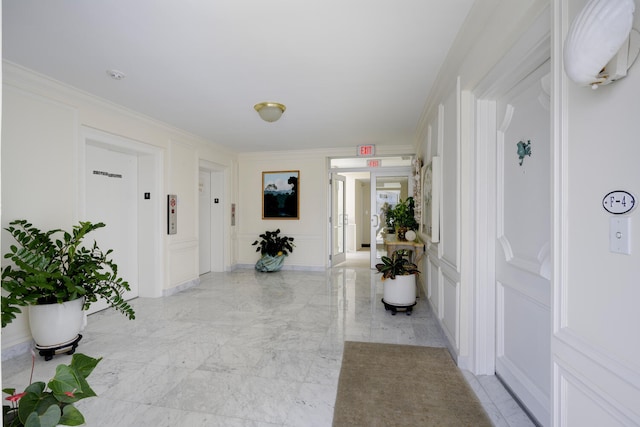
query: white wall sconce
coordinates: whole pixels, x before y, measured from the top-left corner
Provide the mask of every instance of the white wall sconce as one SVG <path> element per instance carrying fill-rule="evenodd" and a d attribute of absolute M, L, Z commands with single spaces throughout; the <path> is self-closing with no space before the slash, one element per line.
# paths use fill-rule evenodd
<path fill-rule="evenodd" d="M 286 109 L 285 105 L 279 103 L 269 102 L 263 102 L 258 104 L 253 107 L 258 113 L 262 119 L 268 122 L 274 122 L 280 119 L 283 113 Z"/>
<path fill-rule="evenodd" d="M 590 0 L 575 18 L 570 28 L 564 43 L 564 65 L 565 71 L 570 79 L 581 86 L 591 86 L 594 90 L 599 86 L 611 83 L 626 76 L 628 70 L 637 58 L 640 51 L 640 33 L 632 28 L 635 7 L 634 0 Z"/>

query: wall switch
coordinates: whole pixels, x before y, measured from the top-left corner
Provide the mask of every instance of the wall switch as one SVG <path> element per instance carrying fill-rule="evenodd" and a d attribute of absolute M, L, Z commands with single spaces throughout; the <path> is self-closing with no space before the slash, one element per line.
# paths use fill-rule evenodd
<path fill-rule="evenodd" d="M 630 254 L 630 217 L 612 217 L 610 220 L 610 251 L 614 253 Z"/>

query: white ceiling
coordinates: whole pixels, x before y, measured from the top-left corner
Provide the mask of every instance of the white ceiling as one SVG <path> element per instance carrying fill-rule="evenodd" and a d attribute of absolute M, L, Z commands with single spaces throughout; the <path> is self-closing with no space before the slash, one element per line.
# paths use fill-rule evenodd
<path fill-rule="evenodd" d="M 78 0 L 2 0 L 3 58 L 118 104 L 180 128 L 236 151 L 254 151 L 342 147 L 354 147 L 359 144 L 401 145 L 412 144 L 430 88 L 473 0 Z M 261 101 L 281 102 L 288 107 L 281 120 L 274 123 L 262 122 L 252 106 Z M 126 78 L 117 82 L 107 75 L 108 68 L 125 72 Z"/>

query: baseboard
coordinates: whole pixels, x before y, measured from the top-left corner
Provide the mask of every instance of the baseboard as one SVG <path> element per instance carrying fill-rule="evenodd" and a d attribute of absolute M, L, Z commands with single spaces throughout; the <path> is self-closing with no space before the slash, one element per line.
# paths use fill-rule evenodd
<path fill-rule="evenodd" d="M 14 358 L 23 354 L 28 353 L 31 349 L 35 348 L 35 343 L 31 338 L 27 341 L 1 350 L 1 360 L 3 361 Z"/>
<path fill-rule="evenodd" d="M 281 270 L 286 271 L 316 271 L 321 272 L 327 270 L 327 268 L 322 266 L 308 266 L 288 265 L 286 264 L 282 266 Z M 244 269 L 254 269 L 256 264 L 236 264 L 231 271 L 234 271 Z"/>
<path fill-rule="evenodd" d="M 200 279 L 198 276 L 198 278 L 185 282 L 172 288 L 163 290 L 163 295 L 161 296 L 165 297 L 173 295 L 181 292 L 192 287 L 196 286 L 200 283 Z"/>

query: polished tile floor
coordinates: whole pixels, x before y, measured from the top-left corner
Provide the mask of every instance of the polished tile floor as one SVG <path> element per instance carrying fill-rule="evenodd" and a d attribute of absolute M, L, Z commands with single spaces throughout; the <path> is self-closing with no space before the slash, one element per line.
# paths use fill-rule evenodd
<path fill-rule="evenodd" d="M 133 301 L 137 316 L 133 322 L 110 310 L 92 314 L 77 352 L 103 359 L 88 379 L 98 396 L 79 402 L 77 406 L 85 416 L 88 426 L 108 427 L 213 426 L 296 426 L 331 426 L 344 340 L 445 347 L 445 339 L 424 298 L 420 298 L 411 316 L 389 314 L 380 302 L 382 287 L 379 277 L 369 269 L 362 255 L 326 272 L 283 271 L 275 273 L 259 273 L 249 268 L 227 273 L 210 273 L 203 276 L 199 285 L 172 296 L 158 299 L 139 298 Z M 534 425 L 493 376 L 476 377 L 464 372 L 496 426 L 529 426 Z M 25 387 L 29 380 L 31 357 L 26 354 L 2 362 L 3 387 Z M 60 354 L 48 363 L 37 357 L 34 379 L 46 380 L 52 376 L 58 363 L 68 363 L 70 356 Z"/>

